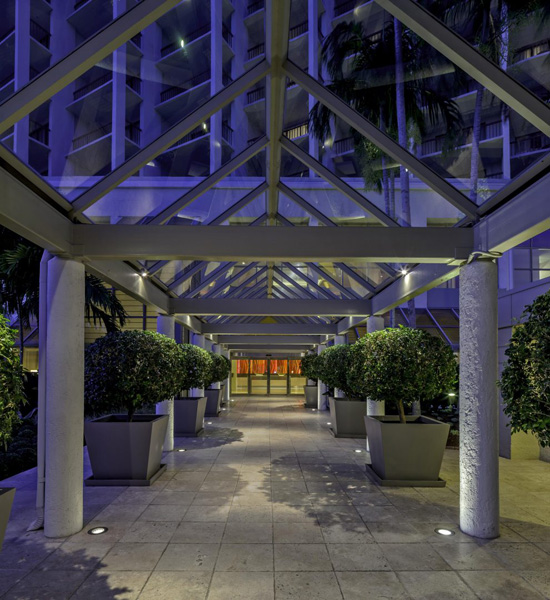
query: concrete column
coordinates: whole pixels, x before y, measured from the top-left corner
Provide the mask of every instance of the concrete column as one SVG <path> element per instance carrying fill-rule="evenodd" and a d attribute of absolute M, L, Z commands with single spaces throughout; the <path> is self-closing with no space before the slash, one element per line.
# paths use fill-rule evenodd
<path fill-rule="evenodd" d="M 225 43 L 222 37 L 223 13 L 223 9 L 222 0 L 211 0 L 211 34 L 210 38 L 211 42 L 211 72 L 210 89 L 212 97 L 220 91 L 223 87 L 222 81 L 223 59 L 223 44 Z M 222 157 L 222 122 L 223 118 L 221 109 L 210 117 L 210 172 L 212 173 L 221 167 Z"/>
<path fill-rule="evenodd" d="M 324 394 L 327 388 L 325 384 L 318 380 L 318 410 L 328 410 L 328 398 Z M 317 353 L 320 354 L 326 348 L 326 344 L 319 344 L 317 347 Z"/>
<path fill-rule="evenodd" d="M 498 410 L 497 377 L 498 362 L 497 341 L 498 308 L 497 303 L 497 264 L 491 259 L 479 259 L 462 267 L 460 274 L 460 478 L 460 527 L 466 534 L 482 538 L 494 538 L 499 536 Z"/>
<path fill-rule="evenodd" d="M 224 395 L 223 400 L 226 404 L 230 402 L 230 395 L 231 377 L 231 373 L 228 378 L 225 381 L 225 391 Z M 226 357 L 229 361 L 230 359 L 230 351 L 228 350 L 222 350 L 222 355 Z"/>
<path fill-rule="evenodd" d="M 201 334 L 197 334 L 192 332 L 190 335 L 190 340 L 192 344 L 204 349 L 205 347 L 205 337 Z M 198 397 L 204 396 L 204 388 L 194 388 L 189 391 L 189 396 L 200 396 Z"/>
<path fill-rule="evenodd" d="M 219 345 L 212 342 L 211 347 L 211 351 L 217 354 L 220 354 L 221 349 Z M 213 389 L 221 389 L 221 382 L 216 382 L 211 385 L 212 390 Z"/>
<path fill-rule="evenodd" d="M 47 282 L 47 301 L 46 380 L 45 447 L 46 465 L 44 528 L 46 537 L 60 537 L 72 535 L 83 528 L 83 442 L 84 404 L 84 319 L 85 297 L 85 272 L 83 263 L 54 256 L 48 263 Z"/>
<path fill-rule="evenodd" d="M 112 123 L 111 146 L 111 170 L 113 170 L 125 161 L 126 133 L 126 75 L 127 71 L 126 56 L 126 44 L 124 44 L 113 52 L 112 59 Z M 126 0 L 115 0 L 113 3 L 113 19 L 115 19 L 126 11 Z"/>
<path fill-rule="evenodd" d="M 30 25 L 31 11 L 30 0 L 19 0 L 15 5 L 15 41 L 14 64 L 14 89 L 18 90 L 24 86 L 29 81 L 30 61 Z M 28 163 L 29 157 L 29 137 L 30 127 L 29 116 L 27 115 L 18 121 L 14 126 L 14 151 L 17 155 L 24 163 Z"/>
<path fill-rule="evenodd" d="M 308 2 L 308 73 L 316 78 L 319 68 L 319 34 L 318 30 L 319 16 L 319 6 L 318 2 Z M 313 136 L 309 136 L 309 154 L 318 160 L 319 157 L 319 141 Z M 311 94 L 308 98 L 308 108 L 310 112 L 316 104 L 316 100 Z M 313 177 L 317 175 L 310 171 L 309 176 Z"/>
<path fill-rule="evenodd" d="M 379 402 L 367 399 L 367 403 L 366 414 L 372 416 L 381 415 L 385 414 L 385 402 Z M 367 333 L 371 333 L 377 331 L 384 330 L 384 318 L 380 316 L 372 316 L 367 319 L 366 325 L 367 327 Z"/>
<path fill-rule="evenodd" d="M 174 451 L 174 402 L 173 397 L 162 402 L 156 404 L 156 414 L 168 415 L 169 418 L 168 425 L 163 447 L 165 452 Z M 172 315 L 158 315 L 157 320 L 157 332 L 170 338 L 175 340 L 175 317 Z"/>
<path fill-rule="evenodd" d="M 346 342 L 346 336 L 342 335 L 338 335 L 334 337 L 334 345 L 338 345 L 347 343 Z M 345 394 L 342 390 L 335 388 L 334 391 L 334 397 L 337 398 L 344 398 Z"/>

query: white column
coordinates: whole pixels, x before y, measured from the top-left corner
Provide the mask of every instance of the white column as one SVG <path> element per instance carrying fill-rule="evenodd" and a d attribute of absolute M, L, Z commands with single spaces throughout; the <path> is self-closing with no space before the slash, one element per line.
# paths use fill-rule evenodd
<path fill-rule="evenodd" d="M 460 529 L 470 535 L 482 538 L 494 538 L 499 536 L 498 411 L 497 376 L 498 370 L 497 333 L 497 265 L 493 260 L 481 259 L 461 267 L 460 276 L 460 455 Z"/>
<path fill-rule="evenodd" d="M 334 337 L 334 345 L 338 345 L 347 343 L 346 342 L 346 337 L 343 335 L 338 335 Z M 342 390 L 335 388 L 334 391 L 334 397 L 337 398 L 344 398 L 345 394 Z"/>
<path fill-rule="evenodd" d="M 46 537 L 61 537 L 71 535 L 81 530 L 83 525 L 83 442 L 84 404 L 84 336 L 85 274 L 84 265 L 74 260 L 55 257 L 48 262 L 47 285 L 47 318 L 46 325 L 48 334 L 46 342 L 46 387 L 45 443 L 46 469 L 44 528 Z"/>
<path fill-rule="evenodd" d="M 385 414 L 385 402 L 379 402 L 367 399 L 367 403 L 366 414 L 372 416 L 381 415 Z M 384 318 L 381 316 L 372 316 L 367 319 L 366 325 L 367 327 L 367 334 L 384 329 Z"/>
<path fill-rule="evenodd" d="M 29 80 L 30 62 L 30 25 L 31 11 L 30 0 L 19 0 L 15 5 L 15 44 L 14 59 L 14 86 L 16 91 L 22 88 Z M 30 120 L 28 115 L 19 120 L 14 126 L 14 151 L 17 155 L 24 163 L 28 163 L 29 157 L 29 144 Z"/>
<path fill-rule="evenodd" d="M 225 381 L 225 390 L 223 400 L 226 404 L 230 402 L 230 396 L 231 376 L 231 372 L 228 377 Z M 228 350 L 222 350 L 222 355 L 226 357 L 229 361 L 230 359 L 230 351 Z"/>
<path fill-rule="evenodd" d="M 211 56 L 211 70 L 210 91 L 212 97 L 222 89 L 223 49 L 224 42 L 222 36 L 223 14 L 223 9 L 222 0 L 211 0 L 211 46 L 210 50 Z M 212 173 L 221 167 L 222 157 L 222 110 L 219 110 L 210 117 L 210 172 Z"/>
<path fill-rule="evenodd" d="M 112 59 L 112 123 L 111 146 L 111 169 L 113 170 L 125 161 L 126 135 L 126 76 L 127 70 L 126 49 L 126 45 L 124 44 L 113 52 Z M 115 0 L 113 3 L 113 19 L 115 19 L 126 11 L 126 0 Z"/>
<path fill-rule="evenodd" d="M 326 385 L 319 380 L 318 381 L 318 410 L 328 410 L 328 400 L 327 396 L 323 395 L 326 390 Z M 326 348 L 326 344 L 319 344 L 317 347 L 317 353 L 320 354 Z"/>
<path fill-rule="evenodd" d="M 204 349 L 205 347 L 205 340 L 204 335 L 191 332 L 190 335 L 190 340 L 192 344 Z M 200 397 L 204 396 L 204 388 L 194 388 L 189 391 L 190 396 Z"/>
<path fill-rule="evenodd" d="M 220 347 L 218 344 L 212 343 L 211 347 L 211 351 L 217 354 L 220 354 Z M 221 389 L 221 382 L 214 382 L 211 386 L 212 389 Z"/>
<path fill-rule="evenodd" d="M 169 418 L 168 425 L 163 447 L 165 452 L 174 451 L 174 402 L 173 397 L 162 402 L 156 404 L 156 414 L 168 415 Z M 175 340 L 175 317 L 172 315 L 158 315 L 157 320 L 157 332 L 170 338 Z"/>

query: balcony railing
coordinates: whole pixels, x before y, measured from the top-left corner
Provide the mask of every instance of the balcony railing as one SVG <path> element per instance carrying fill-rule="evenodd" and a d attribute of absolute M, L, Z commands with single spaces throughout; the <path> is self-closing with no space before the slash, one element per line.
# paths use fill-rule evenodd
<path fill-rule="evenodd" d="M 130 75 L 126 75 L 126 85 L 132 89 L 134 91 L 139 94 L 141 94 L 141 90 L 142 80 L 137 76 Z"/>
<path fill-rule="evenodd" d="M 14 81 L 14 73 L 9 74 L 7 77 L 0 81 L 0 90 Z"/>
<path fill-rule="evenodd" d="M 263 9 L 265 6 L 265 0 L 257 0 L 257 1 L 250 3 L 247 7 L 247 16 L 248 16 L 258 11 Z"/>
<path fill-rule="evenodd" d="M 293 87 L 299 84 L 287 77 L 286 80 L 286 87 L 289 88 Z M 308 69 L 304 69 L 304 73 L 308 73 Z"/>
<path fill-rule="evenodd" d="M 29 121 L 29 136 L 39 142 L 47 146 L 49 145 L 49 132 L 50 132 L 48 124 L 40 124 L 33 121 Z"/>
<path fill-rule="evenodd" d="M 481 124 L 480 137 L 480 141 L 484 141 L 502 136 L 502 123 L 500 120 L 494 122 Z M 444 134 L 433 139 L 422 142 L 421 151 L 423 155 L 435 154 L 441 152 L 442 152 L 446 137 Z M 462 141 L 460 145 L 464 146 L 472 143 L 473 135 L 473 127 L 463 128 L 462 135 Z"/>
<path fill-rule="evenodd" d="M 173 86 L 161 92 L 160 97 L 160 103 L 164 102 L 184 93 L 193 88 L 210 79 L 210 70 L 201 73 L 197 75 L 183 83 L 178 86 Z"/>
<path fill-rule="evenodd" d="M 284 136 L 292 140 L 301 137 L 308 135 L 309 131 L 309 126 L 308 121 L 300 124 L 295 125 L 290 128 L 286 129 L 283 133 Z"/>
<path fill-rule="evenodd" d="M 522 136 L 511 143 L 511 152 L 512 156 L 516 156 L 547 149 L 550 148 L 550 137 L 538 132 L 526 136 Z"/>
<path fill-rule="evenodd" d="M 354 137 L 349 137 L 334 141 L 332 148 L 332 150 L 335 155 L 340 155 L 354 150 L 355 146 Z"/>
<path fill-rule="evenodd" d="M 78 0 L 74 5 L 74 9 L 75 11 L 79 8 L 91 0 Z"/>
<path fill-rule="evenodd" d="M 223 86 L 227 86 L 231 84 L 233 81 L 233 79 L 231 75 L 224 70 L 223 72 L 222 70 L 222 84 Z"/>
<path fill-rule="evenodd" d="M 73 151 L 83 147 L 91 143 L 108 135 L 112 133 L 112 124 L 110 123 L 103 126 L 73 139 Z"/>
<path fill-rule="evenodd" d="M 30 19 L 30 33 L 31 37 L 46 48 L 49 49 L 50 43 L 50 33 L 35 21 Z"/>
<path fill-rule="evenodd" d="M 335 5 L 334 10 L 334 16 L 337 17 L 341 15 L 354 9 L 356 5 L 356 0 L 346 0 L 343 2 L 341 2 Z"/>
<path fill-rule="evenodd" d="M 81 98 L 96 89 L 112 80 L 112 73 L 108 72 L 89 83 L 77 89 L 73 94 L 73 100 L 77 100 Z"/>
<path fill-rule="evenodd" d="M 222 121 L 222 138 L 226 141 L 231 145 L 232 145 L 233 141 L 233 130 L 226 121 Z"/>
<path fill-rule="evenodd" d="M 223 38 L 229 46 L 231 49 L 233 46 L 233 35 L 229 28 L 223 24 L 222 27 L 222 36 Z"/>
<path fill-rule="evenodd" d="M 293 39 L 298 37 L 298 36 L 302 35 L 308 31 L 308 21 L 305 21 L 289 29 L 289 39 Z"/>
<path fill-rule="evenodd" d="M 29 79 L 31 80 L 33 79 L 41 73 L 43 71 L 40 71 L 31 66 L 29 68 Z"/>
<path fill-rule="evenodd" d="M 265 43 L 261 43 L 248 49 L 247 54 L 247 61 L 255 58 L 264 54 L 265 54 Z"/>
<path fill-rule="evenodd" d="M 126 123 L 125 132 L 125 136 L 131 141 L 138 145 L 140 144 L 141 130 L 139 126 L 139 121 L 132 123 Z"/>
<path fill-rule="evenodd" d="M 142 37 L 142 33 L 141 32 L 130 38 L 130 41 L 134 43 L 138 48 L 141 48 Z"/>
<path fill-rule="evenodd" d="M 207 128 L 201 125 L 194 129 L 194 130 L 187 134 L 170 147 L 174 148 L 186 143 L 205 136 L 209 133 Z"/>
<path fill-rule="evenodd" d="M 513 62 L 517 62 L 531 58 L 540 54 L 546 53 L 550 51 L 550 40 L 546 39 L 548 40 L 543 40 L 522 48 L 515 52 L 513 58 Z"/>
<path fill-rule="evenodd" d="M 15 30 L 14 26 L 7 31 L 7 32 L 0 36 L 0 44 L 12 34 Z"/>
<path fill-rule="evenodd" d="M 208 33 L 210 30 L 210 23 L 202 27 L 195 30 L 187 35 L 183 38 L 184 44 L 187 45 L 197 39 Z M 180 41 L 175 41 L 168 44 L 161 48 L 161 57 L 164 57 L 170 54 L 180 48 L 183 48 L 181 39 Z"/>
<path fill-rule="evenodd" d="M 251 104 L 260 100 L 265 99 L 265 87 L 261 87 L 250 91 L 247 94 L 247 105 Z"/>

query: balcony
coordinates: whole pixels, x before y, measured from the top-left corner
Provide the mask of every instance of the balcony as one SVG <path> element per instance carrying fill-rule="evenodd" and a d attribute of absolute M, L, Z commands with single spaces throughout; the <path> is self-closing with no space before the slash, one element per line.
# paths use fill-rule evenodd
<path fill-rule="evenodd" d="M 197 127 L 189 133 L 184 136 L 169 148 L 176 148 L 191 141 L 207 136 L 209 134 L 208 127 L 204 124 Z"/>
<path fill-rule="evenodd" d="M 246 60 L 249 61 L 254 59 L 265 54 L 265 43 L 261 43 L 248 49 L 247 53 L 247 57 Z"/>
<path fill-rule="evenodd" d="M 550 41 L 548 38 L 547 40 L 543 40 L 522 48 L 516 51 L 513 57 L 513 64 L 539 55 L 550 51 Z"/>
<path fill-rule="evenodd" d="M 109 72 L 97 78 L 91 82 L 77 89 L 73 94 L 73 102 L 85 96 L 96 89 L 109 82 L 112 81 L 112 74 L 113 73 Z"/>
<path fill-rule="evenodd" d="M 168 44 L 161 48 L 160 54 L 162 58 L 166 57 L 179 49 L 183 49 L 187 45 L 210 32 L 210 23 L 202 27 L 195 30 L 189 34 L 185 36 L 182 40 L 175 41 Z M 184 44 L 182 47 L 182 42 Z"/>
<path fill-rule="evenodd" d="M 547 151 L 550 147 L 550 137 L 547 136 L 539 132 L 535 132 L 535 133 L 525 136 L 520 137 L 513 141 L 511 145 L 511 154 L 513 157 L 536 152 Z"/>
<path fill-rule="evenodd" d="M 300 124 L 295 125 L 283 131 L 283 135 L 289 139 L 292 140 L 308 135 L 309 131 L 309 124 L 307 121 Z"/>
<path fill-rule="evenodd" d="M 209 69 L 197 75 L 183 83 L 177 86 L 173 86 L 161 92 L 160 97 L 160 103 L 165 102 L 184 93 L 197 86 L 209 80 L 211 76 Z"/>
<path fill-rule="evenodd" d="M 142 37 L 142 33 L 140 32 L 130 39 L 130 41 L 134 43 L 134 45 L 141 49 Z"/>
<path fill-rule="evenodd" d="M 229 28 L 223 24 L 222 27 L 222 36 L 230 48 L 233 48 L 233 35 Z"/>
<path fill-rule="evenodd" d="M 79 136 L 73 139 L 72 146 L 73 151 L 75 151 L 111 134 L 112 130 L 112 123 L 108 123 L 108 124 L 87 133 Z"/>
<path fill-rule="evenodd" d="M 223 86 L 227 86 L 231 84 L 233 81 L 233 79 L 231 75 L 224 70 L 223 72 L 222 70 L 222 84 Z"/>
<path fill-rule="evenodd" d="M 339 3 L 334 6 L 334 16 L 337 17 L 341 15 L 354 9 L 356 5 L 356 0 L 347 0 Z"/>
<path fill-rule="evenodd" d="M 308 32 L 308 22 L 307 20 L 289 29 L 289 39 L 292 40 Z"/>
<path fill-rule="evenodd" d="M 132 142 L 139 146 L 140 144 L 141 129 L 139 127 L 139 121 L 132 123 L 127 123 L 125 129 L 125 137 Z"/>
<path fill-rule="evenodd" d="M 9 37 L 14 33 L 15 29 L 16 28 L 12 27 L 2 35 L 0 37 L 0 44 L 2 43 Z"/>
<path fill-rule="evenodd" d="M 29 121 L 29 137 L 37 141 L 46 146 L 50 145 L 49 144 L 49 124 L 40 124 L 33 121 Z"/>
<path fill-rule="evenodd" d="M 332 150 L 335 155 L 341 155 L 350 152 L 354 151 L 355 147 L 354 137 L 349 137 L 334 141 L 332 148 Z"/>
<path fill-rule="evenodd" d="M 232 145 L 233 143 L 233 130 L 229 125 L 227 121 L 223 121 L 222 124 L 222 139 L 226 141 L 228 144 Z"/>
<path fill-rule="evenodd" d="M 50 46 L 50 33 L 35 21 L 31 19 L 30 24 L 30 34 L 32 38 L 43 46 L 48 50 Z"/>
<path fill-rule="evenodd" d="M 488 140 L 501 137 L 502 135 L 502 123 L 501 120 L 481 125 L 480 137 L 480 141 Z M 422 142 L 421 153 L 424 157 L 425 156 L 442 152 L 445 142 L 446 137 L 444 134 L 433 139 Z M 460 145 L 460 148 L 471 144 L 473 135 L 472 127 L 463 129 L 462 136 L 463 141 Z"/>
<path fill-rule="evenodd" d="M 138 94 L 141 94 L 142 81 L 140 77 L 126 74 L 126 84 L 127 86 Z"/>
<path fill-rule="evenodd" d="M 249 105 L 259 101 L 265 99 L 265 87 L 261 87 L 250 91 L 247 94 L 247 99 L 246 104 Z"/>
<path fill-rule="evenodd" d="M 265 0 L 258 0 L 249 4 L 248 5 L 246 11 L 246 16 L 249 16 L 256 12 L 257 12 L 265 8 Z"/>

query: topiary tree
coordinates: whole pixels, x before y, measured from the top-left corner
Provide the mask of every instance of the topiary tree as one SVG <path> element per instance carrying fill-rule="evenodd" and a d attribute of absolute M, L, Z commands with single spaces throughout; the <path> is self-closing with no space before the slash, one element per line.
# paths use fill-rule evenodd
<path fill-rule="evenodd" d="M 183 390 L 188 391 L 194 388 L 203 388 L 208 386 L 210 382 L 209 380 L 210 376 L 212 360 L 208 351 L 192 344 L 178 344 L 180 368 L 178 372 L 179 376 L 178 390 Z"/>
<path fill-rule="evenodd" d="M 207 388 L 214 383 L 220 382 L 226 379 L 229 375 L 231 366 L 230 365 L 230 361 L 225 357 L 212 351 L 207 351 L 210 358 L 210 364 L 205 383 L 205 387 Z"/>
<path fill-rule="evenodd" d="M 319 379 L 331 389 L 337 388 L 343 392 L 348 397 L 362 397 L 350 383 L 348 379 L 348 374 L 351 364 L 351 346 L 344 344 L 339 344 L 329 347 L 322 351 L 319 356 L 318 375 Z"/>
<path fill-rule="evenodd" d="M 85 390 L 86 412 L 94 416 L 117 411 L 126 411 L 130 423 L 136 411 L 147 405 L 158 403 L 172 397 L 181 389 L 182 363 L 178 346 L 175 341 L 158 333 L 137 330 L 113 332 L 97 340 L 86 349 L 85 362 Z"/>
<path fill-rule="evenodd" d="M 533 303 L 527 307 L 522 315 L 523 323 L 515 327 L 509 346 L 505 353 L 508 357 L 508 361 L 502 373 L 500 384 L 505 407 L 504 411 L 510 418 L 511 432 L 533 432 L 542 447 L 550 447 L 550 292 L 535 299 Z"/>
<path fill-rule="evenodd" d="M 433 399 L 437 396 L 452 389 L 456 380 L 456 360 L 450 347 L 441 340 L 422 330 L 401 327 L 393 329 L 386 329 L 368 334 L 351 346 L 352 352 L 348 374 L 348 385 L 363 397 L 367 397 L 375 401 L 384 401 L 389 405 L 397 406 L 401 423 L 406 423 L 405 407 L 411 407 L 414 402 Z"/>
<path fill-rule="evenodd" d="M 315 353 L 307 353 L 302 358 L 300 367 L 302 375 L 306 377 L 306 379 L 314 381 L 316 385 L 316 383 L 319 378 L 318 369 L 320 363 L 319 359 L 319 355 Z"/>
<path fill-rule="evenodd" d="M 10 440 L 14 426 L 20 422 L 19 413 L 19 408 L 25 401 L 23 386 L 23 369 L 15 345 L 17 331 L 9 327 L 9 321 L 0 313 L 0 445 L 5 449 Z"/>

